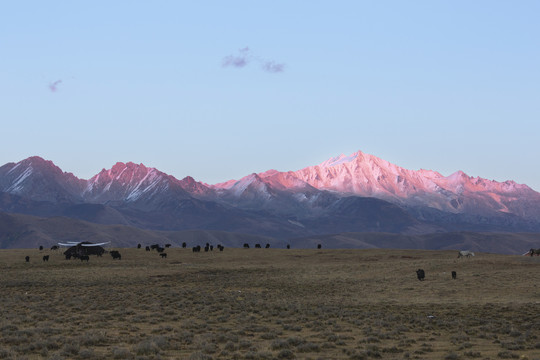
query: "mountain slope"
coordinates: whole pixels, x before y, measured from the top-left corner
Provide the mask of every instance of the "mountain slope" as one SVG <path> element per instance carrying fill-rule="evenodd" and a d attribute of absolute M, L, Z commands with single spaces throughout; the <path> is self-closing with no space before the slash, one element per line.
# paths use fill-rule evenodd
<path fill-rule="evenodd" d="M 104 169 L 98 174 L 87 181 L 85 189 L 82 193 L 82 197 L 88 202 L 95 203 L 106 203 L 110 202 L 115 203 L 121 202 L 135 204 L 139 207 L 155 207 L 164 201 L 173 199 L 178 201 L 190 198 L 190 195 L 183 189 L 178 180 L 171 176 L 161 172 L 153 168 L 148 168 L 142 164 L 138 165 L 131 162 L 125 163 L 118 162 L 109 170 Z"/>
<path fill-rule="evenodd" d="M 140 243 L 145 245 L 170 243 L 177 247 L 181 246 L 182 242 L 186 242 L 189 247 L 209 243 L 214 245 L 221 244 L 227 247 L 240 247 L 246 242 L 252 244 L 258 243 L 262 244 L 271 243 L 273 247 L 279 246 L 284 248 L 284 243 L 273 238 L 232 232 L 206 230 L 174 231 L 158 231 L 146 230 L 131 226 L 99 224 L 63 217 L 44 218 L 18 214 L 11 214 L 0 212 L 0 249 L 27 248 L 37 248 L 41 245 L 47 249 L 60 242 L 75 241 L 105 242 L 110 241 L 109 247 L 135 247 Z"/>
<path fill-rule="evenodd" d="M 457 250 L 466 249 L 477 251 L 507 254 L 523 254 L 529 249 L 536 246 L 540 234 L 528 233 L 486 233 L 464 232 L 409 235 L 377 232 L 368 232 L 356 233 L 352 232 L 294 238 L 286 241 L 274 238 L 233 232 L 206 230 L 163 231 L 147 230 L 125 225 L 104 225 L 63 217 L 44 218 L 18 214 L 9 214 L 0 212 L 0 249 L 37 248 L 41 245 L 47 249 L 61 242 L 71 241 L 110 242 L 107 248 L 136 247 L 139 243 L 144 246 L 158 243 L 162 245 L 169 243 L 178 248 L 185 241 L 188 247 L 209 243 L 215 246 L 220 243 L 226 247 L 242 247 L 245 242 L 253 246 L 258 243 L 264 246 L 269 243 L 271 248 L 285 248 L 288 243 L 293 249 L 304 248 L 315 249 L 319 243 L 324 249 L 354 248 L 359 249 L 375 248 L 448 250 L 452 249 Z"/>
<path fill-rule="evenodd" d="M 76 202 L 81 200 L 81 192 L 85 185 L 85 181 L 79 179 L 72 174 L 64 172 L 50 161 L 43 160 L 42 158 L 35 156 L 21 161 L 15 164 L 11 162 L 0 167 L 0 192 L 16 195 L 37 201 L 45 201 L 55 203 Z"/>
<path fill-rule="evenodd" d="M 460 171 L 446 177 L 431 170 L 408 170 L 371 155 L 360 152 L 347 156 L 342 155 L 319 164 L 296 171 L 281 172 L 272 170 L 213 185 L 204 184 L 189 177 L 179 180 L 154 168 L 140 164 L 119 162 L 109 169 L 104 169 L 88 180 L 78 179 L 72 174 L 63 172 L 51 162 L 35 157 L 0 167 L 0 210 L 42 216 L 65 216 L 102 224 L 121 224 L 156 230 L 205 230 L 239 232 L 284 239 L 294 237 L 346 232 L 388 232 L 410 234 L 464 230 L 477 231 L 540 231 L 540 194 L 527 187 L 511 181 L 499 182 L 470 177 Z"/>
<path fill-rule="evenodd" d="M 422 170 L 417 171 L 405 169 L 369 154 L 365 154 L 359 151 L 347 157 L 342 155 L 324 162 L 319 165 L 305 168 L 293 173 L 301 180 L 316 188 L 354 195 L 375 197 L 410 207 L 427 207 L 450 213 L 492 216 L 507 214 L 514 214 L 520 217 L 537 221 L 540 219 L 540 194 L 525 185 L 519 185 L 512 181 L 499 182 L 470 177 L 460 171 L 446 177 L 434 171 Z"/>
<path fill-rule="evenodd" d="M 465 249 L 477 252 L 487 252 L 505 254 L 521 255 L 537 245 L 540 234 L 536 233 L 509 233 L 455 232 L 408 235 L 376 232 L 368 233 L 343 233 L 296 238 L 288 240 L 293 248 L 315 248 L 319 243 L 323 248 L 336 249 L 342 248 L 367 249 L 375 248 L 392 249 L 450 250 L 457 250 L 461 250 Z"/>

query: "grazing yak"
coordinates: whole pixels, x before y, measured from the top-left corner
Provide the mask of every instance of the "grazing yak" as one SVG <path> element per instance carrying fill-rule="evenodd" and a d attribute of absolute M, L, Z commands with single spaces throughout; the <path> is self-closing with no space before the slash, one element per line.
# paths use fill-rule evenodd
<path fill-rule="evenodd" d="M 288 249 L 290 249 L 290 245 L 289 244 L 285 247 Z"/>
<path fill-rule="evenodd" d="M 220 244 L 218 245 L 217 246 L 219 250 L 219 251 L 223 251 L 224 250 L 224 246 Z"/>
<path fill-rule="evenodd" d="M 251 248 L 250 247 L 248 243 L 244 243 L 243 246 L 243 248 L 247 249 Z"/>
<path fill-rule="evenodd" d="M 531 248 L 528 253 L 531 257 L 535 255 L 538 256 L 540 256 L 540 247 L 539 249 L 535 249 Z"/>
<path fill-rule="evenodd" d="M 457 278 L 457 274 L 456 271 L 452 271 L 451 273 L 452 279 L 456 280 L 455 279 Z"/>
<path fill-rule="evenodd" d="M 44 263 L 46 260 L 48 263 L 49 257 L 49 255 L 44 255 L 43 258 Z"/>
<path fill-rule="evenodd" d="M 255 248 L 261 248 L 261 245 L 257 243 L 256 245 L 255 243 Z"/>
<path fill-rule="evenodd" d="M 471 256 L 475 256 L 474 252 L 473 252 L 466 250 L 462 250 L 464 251 L 459 251 L 458 256 L 458 258 L 465 257 L 470 258 Z"/>
<path fill-rule="evenodd" d="M 113 250 L 111 251 L 110 252 L 110 253 L 114 261 L 116 259 L 121 260 L 121 253 L 120 255 L 119 251 Z"/>
<path fill-rule="evenodd" d="M 81 255 L 80 258 L 81 262 L 83 261 L 87 261 L 88 263 L 89 259 L 89 256 L 87 255 Z"/>
<path fill-rule="evenodd" d="M 43 246 L 41 244 L 39 247 L 40 252 L 41 251 L 43 250 Z"/>
<path fill-rule="evenodd" d="M 59 249 L 60 248 L 56 245 L 53 245 L 50 249 L 50 250 L 55 251 Z"/>
<path fill-rule="evenodd" d="M 147 251 L 151 251 L 150 247 L 148 246 L 146 246 L 145 249 Z"/>
<path fill-rule="evenodd" d="M 169 244 L 165 244 L 165 248 L 168 248 L 172 246 L 172 244 L 168 243 Z"/>
<path fill-rule="evenodd" d="M 138 245 L 137 245 L 138 250 L 139 249 L 143 246 L 139 243 Z"/>
<path fill-rule="evenodd" d="M 182 243 L 182 248 L 186 248 L 187 247 L 187 243 L 185 242 Z"/>
<path fill-rule="evenodd" d="M 25 259 L 26 262 L 29 262 L 30 258 L 29 256 L 26 256 Z"/>
<path fill-rule="evenodd" d="M 201 248 L 201 246 L 199 245 L 195 246 L 192 248 L 193 253 L 194 252 L 200 252 Z"/>
<path fill-rule="evenodd" d="M 416 272 L 418 280 L 423 281 L 425 278 L 425 273 L 423 269 L 420 269 L 416 270 Z"/>
<path fill-rule="evenodd" d="M 265 247 L 266 249 L 270 248 L 270 244 L 268 242 Z"/>
<path fill-rule="evenodd" d="M 166 258 L 167 257 L 167 253 L 160 253 L 159 256 L 160 254 L 161 258 Z"/>
<path fill-rule="evenodd" d="M 321 249 L 322 247 L 321 243 L 320 245 L 319 243 L 317 246 L 317 249 Z"/>

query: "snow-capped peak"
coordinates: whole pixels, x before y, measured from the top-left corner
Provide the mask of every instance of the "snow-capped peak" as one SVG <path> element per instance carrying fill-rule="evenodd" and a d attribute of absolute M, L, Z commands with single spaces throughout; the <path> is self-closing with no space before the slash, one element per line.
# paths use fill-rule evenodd
<path fill-rule="evenodd" d="M 163 191 L 169 187 L 166 181 L 167 175 L 153 168 L 149 168 L 141 164 L 137 164 L 130 162 L 126 163 L 118 162 L 111 169 L 107 170 L 103 169 L 100 173 L 90 179 L 87 184 L 84 194 L 85 198 L 93 201 L 116 200 L 134 201 L 139 199 L 142 195 L 152 195 L 159 191 Z"/>
<path fill-rule="evenodd" d="M 321 167 L 330 167 L 340 165 L 340 164 L 352 162 L 354 160 L 362 153 L 360 151 L 347 156 L 343 155 L 345 154 L 340 154 L 339 156 L 331 158 L 318 165 Z"/>

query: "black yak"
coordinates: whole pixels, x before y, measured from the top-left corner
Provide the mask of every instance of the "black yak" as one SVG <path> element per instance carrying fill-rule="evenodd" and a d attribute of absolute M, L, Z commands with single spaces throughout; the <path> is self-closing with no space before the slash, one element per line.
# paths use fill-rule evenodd
<path fill-rule="evenodd" d="M 417 273 L 418 280 L 423 281 L 425 278 L 425 273 L 423 269 L 419 269 L 415 272 Z"/>
<path fill-rule="evenodd" d="M 538 249 L 531 248 L 528 253 L 531 257 L 535 255 L 538 256 L 540 256 L 540 248 Z"/>

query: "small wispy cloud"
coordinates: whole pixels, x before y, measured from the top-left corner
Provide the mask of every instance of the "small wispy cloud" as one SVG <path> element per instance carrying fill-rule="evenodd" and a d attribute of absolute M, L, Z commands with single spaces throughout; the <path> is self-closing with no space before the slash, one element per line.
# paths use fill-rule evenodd
<path fill-rule="evenodd" d="M 58 87 L 62 82 L 62 80 L 56 80 L 58 81 L 50 82 L 48 86 L 48 87 L 51 92 L 57 92 L 58 88 Z"/>
<path fill-rule="evenodd" d="M 252 62 L 260 64 L 262 70 L 271 73 L 279 73 L 284 71 L 285 67 L 285 63 L 278 63 L 272 60 L 268 60 L 260 57 L 254 54 L 249 47 L 246 47 L 238 50 L 237 54 L 229 55 L 222 59 L 222 67 L 226 67 L 243 68 Z"/>
<path fill-rule="evenodd" d="M 227 67 L 231 66 L 234 67 L 241 68 L 247 65 L 249 61 L 249 55 L 250 57 L 249 51 L 249 47 L 245 47 L 245 48 L 238 50 L 238 54 L 234 55 L 230 55 L 223 58 L 222 65 L 223 67 Z"/>
<path fill-rule="evenodd" d="M 280 63 L 276 63 L 273 61 L 268 61 L 263 64 L 263 70 L 268 71 L 266 72 L 274 73 L 283 72 L 285 67 L 285 64 Z"/>

